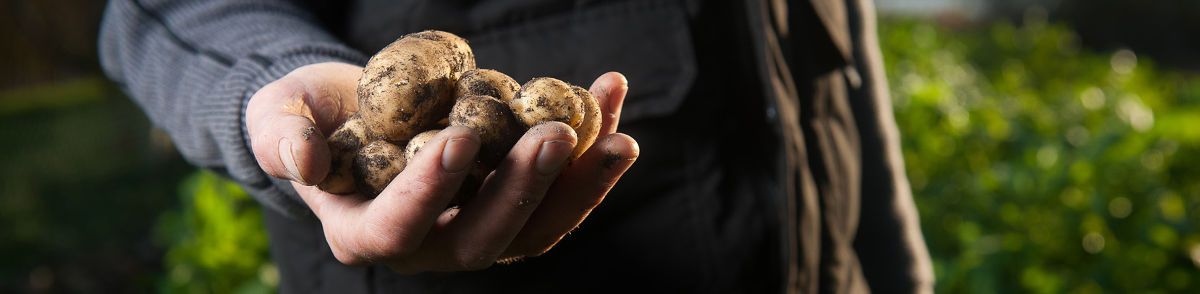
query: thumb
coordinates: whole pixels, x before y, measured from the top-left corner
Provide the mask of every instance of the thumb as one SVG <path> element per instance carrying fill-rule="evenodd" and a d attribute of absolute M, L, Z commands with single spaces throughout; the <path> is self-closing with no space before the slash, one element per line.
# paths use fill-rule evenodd
<path fill-rule="evenodd" d="M 270 176 L 294 181 L 304 185 L 311 185 L 321 182 L 329 171 L 330 165 L 330 152 L 323 133 L 313 121 L 311 111 L 305 102 L 307 93 L 293 83 L 281 80 L 264 87 L 252 97 L 247 106 L 246 116 L 246 124 L 252 150 L 260 167 Z"/>

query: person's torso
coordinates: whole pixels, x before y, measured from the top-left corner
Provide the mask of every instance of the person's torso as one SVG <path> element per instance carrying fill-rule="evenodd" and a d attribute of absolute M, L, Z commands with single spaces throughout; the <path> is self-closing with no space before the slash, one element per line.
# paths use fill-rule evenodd
<path fill-rule="evenodd" d="M 642 152 L 638 161 L 585 223 L 546 255 L 509 265 L 496 265 L 483 271 L 398 276 L 381 267 L 374 268 L 373 282 L 378 290 L 426 290 L 456 292 L 488 289 L 600 291 L 646 287 L 674 292 L 738 292 L 776 289 L 781 269 L 778 246 L 776 200 L 764 189 L 777 175 L 771 174 L 777 143 L 768 135 L 763 97 L 754 70 L 741 10 L 725 1 L 708 1 L 714 4 L 677 0 L 582 1 L 529 0 L 519 1 L 403 1 L 359 0 L 346 9 L 334 33 L 363 52 L 373 53 L 402 35 L 426 29 L 446 30 L 468 38 L 480 68 L 496 69 L 521 82 L 540 76 L 551 76 L 585 87 L 604 72 L 619 71 L 631 82 L 619 127 L 638 141 Z"/>

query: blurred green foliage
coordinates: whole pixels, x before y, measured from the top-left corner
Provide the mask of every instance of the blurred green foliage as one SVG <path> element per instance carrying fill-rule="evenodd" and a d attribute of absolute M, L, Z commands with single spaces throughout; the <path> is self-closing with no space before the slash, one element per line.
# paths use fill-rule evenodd
<path fill-rule="evenodd" d="M 1022 26 L 1000 23 L 985 27 L 943 28 L 927 22 L 893 19 L 882 22 L 880 34 L 908 171 L 935 268 L 939 292 L 998 293 L 1200 292 L 1200 236 L 1195 229 L 1200 222 L 1200 175 L 1200 76 L 1164 70 L 1126 50 L 1103 54 L 1082 50 L 1070 29 L 1031 18 Z"/>
<path fill-rule="evenodd" d="M 181 186 L 181 210 L 163 214 L 158 223 L 156 235 L 161 243 L 167 247 L 165 275 L 161 283 L 161 291 L 174 293 L 273 293 L 278 281 L 278 273 L 269 257 L 267 236 L 263 227 L 261 210 L 257 204 L 235 183 L 210 172 L 202 171 L 189 176 Z"/>
<path fill-rule="evenodd" d="M 154 289 L 156 273 L 160 271 L 161 251 L 149 236 L 156 219 L 163 210 L 174 205 L 173 192 L 183 175 L 194 169 L 179 159 L 163 133 L 151 130 L 148 121 L 138 108 L 102 77 L 93 75 L 48 83 L 0 89 L 0 163 L 0 293 L 90 292 L 138 293 Z"/>

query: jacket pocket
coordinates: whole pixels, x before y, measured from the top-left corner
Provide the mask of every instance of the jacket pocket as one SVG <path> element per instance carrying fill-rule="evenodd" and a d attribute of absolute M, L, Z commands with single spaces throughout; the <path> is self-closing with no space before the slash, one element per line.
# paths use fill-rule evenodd
<path fill-rule="evenodd" d="M 517 25 L 480 32 L 468 37 L 475 52 L 480 68 L 491 68 L 507 73 L 521 83 L 535 77 L 550 76 L 587 88 L 595 78 L 608 71 L 617 71 L 625 74 L 631 86 L 622 112 L 622 122 L 629 122 L 645 118 L 664 116 L 675 112 L 689 91 L 696 76 L 696 66 L 688 22 L 688 14 L 683 4 L 677 1 L 625 1 L 617 3 L 578 9 L 537 19 Z"/>

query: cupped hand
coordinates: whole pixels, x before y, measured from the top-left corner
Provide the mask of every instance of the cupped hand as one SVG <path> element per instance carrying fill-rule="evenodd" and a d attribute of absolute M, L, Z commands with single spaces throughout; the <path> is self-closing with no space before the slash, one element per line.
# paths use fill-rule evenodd
<path fill-rule="evenodd" d="M 264 171 L 275 177 L 292 180 L 294 188 L 321 221 L 329 246 L 339 261 L 348 264 L 384 264 L 401 273 L 476 270 L 488 267 L 495 263 L 544 254 L 565 235 L 581 223 L 638 157 L 638 144 L 631 137 L 615 132 L 628 84 L 620 73 L 605 73 L 593 83 L 590 90 L 600 104 L 603 120 L 600 135 L 595 144 L 578 159 L 565 164 L 577 140 L 574 130 L 562 123 L 544 123 L 528 130 L 494 172 L 485 180 L 476 197 L 461 206 L 446 208 L 459 189 L 479 148 L 479 138 L 471 129 L 457 127 L 446 128 L 427 144 L 408 165 L 375 199 L 355 194 L 341 195 L 324 192 L 312 185 L 320 182 L 328 172 L 330 157 L 324 136 L 357 110 L 355 89 L 362 68 L 348 64 L 324 63 L 303 67 L 264 87 L 251 98 L 247 110 L 246 123 L 255 155 Z"/>

